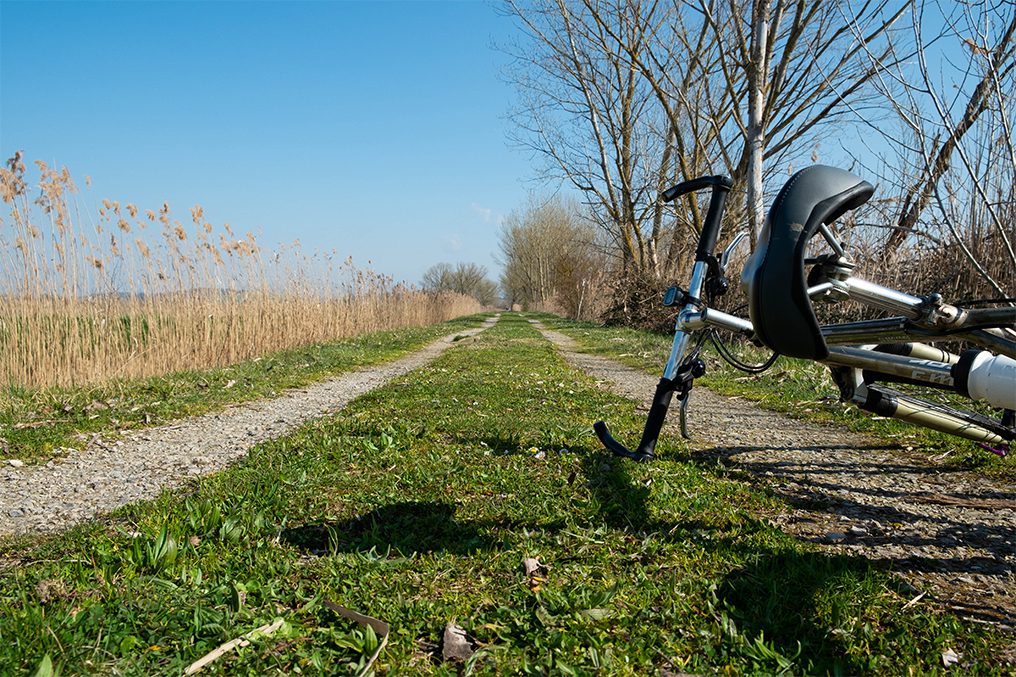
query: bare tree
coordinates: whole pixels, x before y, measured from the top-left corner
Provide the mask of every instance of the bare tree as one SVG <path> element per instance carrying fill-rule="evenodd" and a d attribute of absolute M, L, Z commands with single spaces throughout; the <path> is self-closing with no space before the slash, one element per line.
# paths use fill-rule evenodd
<path fill-rule="evenodd" d="M 978 286 L 998 297 L 1016 297 L 1016 206 L 1012 197 L 1016 179 L 1016 149 L 1012 132 L 1016 118 L 1016 6 L 1012 3 L 925 3 L 914 6 L 909 19 L 914 53 L 907 63 L 881 75 L 879 84 L 901 123 L 898 128 L 878 128 L 888 139 L 895 156 L 884 160 L 892 170 L 887 172 L 886 183 L 897 188 L 896 210 L 884 248 L 885 254 L 903 255 L 905 243 L 923 250 L 949 278 L 970 293 Z"/>
<path fill-rule="evenodd" d="M 730 173 L 746 197 L 746 209 L 752 232 L 756 237 L 763 219 L 763 178 L 780 163 L 800 154 L 802 145 L 840 115 L 851 113 L 845 102 L 858 102 L 878 67 L 865 54 L 891 56 L 886 34 L 906 6 L 886 0 L 869 0 L 858 5 L 847 0 L 585 0 L 538 0 L 528 3 L 506 0 L 506 5 L 531 40 L 517 50 L 513 77 L 525 102 L 515 116 L 518 141 L 545 159 L 548 173 L 568 181 L 585 195 L 594 213 L 621 253 L 622 271 L 659 279 L 673 273 L 681 258 L 688 232 L 701 228 L 702 213 L 695 197 L 689 197 L 676 221 L 668 219 L 657 196 L 669 183 L 712 172 Z"/>
<path fill-rule="evenodd" d="M 737 185 L 744 185 L 746 212 L 753 240 L 757 238 L 764 220 L 764 178 L 812 144 L 816 134 L 855 112 L 876 90 L 867 86 L 880 70 L 889 66 L 894 53 L 889 31 L 906 10 L 910 3 L 869 0 L 859 3 L 846 0 L 729 0 L 697 0 L 697 5 L 717 42 L 727 46 L 720 53 L 720 68 L 730 104 L 735 107 L 722 118 L 730 122 L 725 134 L 733 133 L 742 150 L 727 156 L 737 161 L 729 169 Z"/>
<path fill-rule="evenodd" d="M 666 251 L 651 272 L 657 277 L 671 277 L 687 258 L 689 238 L 700 231 L 704 215 L 695 196 L 686 197 L 687 211 L 676 211 L 677 217 L 668 227 L 666 216 L 674 213 L 656 199 L 658 194 L 675 182 L 711 173 L 727 171 L 731 163 L 722 133 L 734 108 L 725 99 L 727 93 L 718 77 L 722 45 L 711 36 L 708 25 L 679 2 L 624 0 L 610 6 L 595 0 L 583 0 L 590 16 L 613 41 L 628 69 L 638 72 L 655 97 L 654 105 L 659 111 L 652 119 L 653 131 L 659 138 L 660 154 L 643 218 L 650 219 L 649 229 L 653 240 L 660 252 Z M 615 31 L 608 20 L 616 12 L 630 18 L 633 39 Z"/>
<path fill-rule="evenodd" d="M 565 180 L 584 194 L 620 252 L 624 269 L 659 271 L 659 245 L 663 227 L 655 197 L 660 187 L 660 165 L 669 162 L 659 127 L 663 121 L 654 104 L 655 97 L 649 85 L 631 65 L 627 55 L 651 49 L 647 41 L 654 33 L 646 27 L 664 19 L 655 9 L 658 4 L 608 0 L 579 4 L 556 0 L 539 0 L 530 4 L 507 0 L 506 5 L 531 40 L 516 49 L 516 65 L 510 77 L 518 84 L 524 103 L 514 116 L 517 127 L 516 141 L 544 158 L 548 174 Z"/>
<path fill-rule="evenodd" d="M 497 285 L 487 277 L 487 269 L 483 266 L 473 263 L 460 262 L 454 265 L 447 263 L 439 263 L 432 266 L 424 273 L 421 282 L 424 289 L 428 291 L 441 292 L 445 291 L 458 293 L 476 298 L 482 305 L 491 306 L 498 301 L 498 292 Z"/>
<path fill-rule="evenodd" d="M 508 300 L 529 309 L 554 310 L 576 319 L 593 319 L 602 308 L 609 263 L 591 225 L 580 214 L 577 203 L 561 199 L 541 200 L 532 197 L 526 208 L 508 214 L 500 234 L 501 261 L 503 265 L 502 288 Z"/>

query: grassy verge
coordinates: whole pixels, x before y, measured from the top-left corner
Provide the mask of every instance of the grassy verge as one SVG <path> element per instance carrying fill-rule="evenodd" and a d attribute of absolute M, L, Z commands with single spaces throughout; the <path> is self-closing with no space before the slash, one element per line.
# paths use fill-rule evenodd
<path fill-rule="evenodd" d="M 17 673 L 49 661 L 64 673 L 174 674 L 221 643 L 280 617 L 285 623 L 279 632 L 220 658 L 208 674 L 354 673 L 378 643 L 375 636 L 337 617 L 323 605 L 328 600 L 389 622 L 393 631 L 377 669 L 391 674 L 655 674 L 659 671 L 738 674 L 815 673 L 925 674 L 940 670 L 943 650 L 959 652 L 967 672 L 998 673 L 1002 638 L 910 601 L 914 593 L 864 559 L 828 556 L 781 533 L 760 516 L 781 508 L 776 500 L 726 475 L 722 467 L 696 462 L 673 437 L 660 440 L 669 450 L 653 465 L 621 463 L 603 453 L 587 429 L 594 416 L 610 409 L 621 424 L 634 425 L 632 403 L 598 390 L 590 380 L 567 367 L 546 341 L 516 315 L 506 315 L 496 327 L 460 344 L 429 366 L 355 401 L 343 413 L 256 448 L 244 463 L 154 501 L 128 506 L 107 519 L 50 539 L 6 541 L 0 550 L 0 666 Z M 442 660 L 442 629 L 454 620 L 478 650 L 465 665 Z M 537 558 L 544 567 L 528 576 L 522 567 L 525 558 Z"/>
<path fill-rule="evenodd" d="M 284 389 L 298 387 L 357 368 L 395 359 L 457 329 L 477 326 L 486 316 L 474 315 L 426 327 L 365 334 L 350 339 L 281 352 L 218 369 L 180 372 L 156 378 L 115 382 L 99 387 L 83 389 L 55 388 L 32 390 L 11 387 L 0 393 L 0 458 L 13 458 L 28 462 L 43 462 L 62 453 L 66 448 L 81 448 L 96 432 L 106 433 L 156 424 L 180 417 L 200 414 L 231 404 L 272 396 Z"/>
<path fill-rule="evenodd" d="M 978 448 L 972 443 L 947 435 L 866 414 L 852 405 L 840 402 L 837 389 L 824 366 L 805 360 L 782 358 L 766 373 L 755 375 L 740 372 L 722 361 L 710 344 L 703 350 L 708 370 L 700 382 L 716 392 L 731 396 L 740 396 L 766 407 L 802 419 L 831 422 L 896 443 L 903 449 L 945 458 L 950 465 L 979 470 L 988 474 L 1016 480 L 1016 463 L 1013 456 L 1000 458 Z M 605 327 L 590 323 L 569 321 L 555 315 L 536 315 L 545 325 L 572 337 L 588 352 L 608 357 L 638 369 L 656 374 L 660 373 L 669 353 L 672 336 L 623 328 Z M 769 353 L 747 347 L 735 349 L 740 358 L 752 363 L 761 363 Z M 689 411 L 689 417 L 694 418 L 694 398 Z"/>

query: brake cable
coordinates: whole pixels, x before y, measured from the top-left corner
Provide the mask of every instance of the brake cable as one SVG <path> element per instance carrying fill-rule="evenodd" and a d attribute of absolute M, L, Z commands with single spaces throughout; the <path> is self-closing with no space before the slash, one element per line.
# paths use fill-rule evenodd
<path fill-rule="evenodd" d="M 749 364 L 737 358 L 719 336 L 715 329 L 709 328 L 705 334 L 716 349 L 721 358 L 730 365 L 740 371 L 751 374 L 760 374 L 770 369 L 780 356 L 775 350 L 762 364 Z M 733 310 L 735 314 L 744 310 L 747 306 L 745 304 Z M 709 294 L 708 302 L 711 307 L 714 301 L 713 294 Z"/>
<path fill-rule="evenodd" d="M 780 354 L 774 351 L 764 363 L 752 365 L 742 361 L 731 353 L 730 350 L 719 337 L 715 330 L 710 329 L 708 333 L 709 339 L 721 357 L 727 363 L 740 371 L 752 374 L 759 374 L 765 372 L 774 365 Z"/>

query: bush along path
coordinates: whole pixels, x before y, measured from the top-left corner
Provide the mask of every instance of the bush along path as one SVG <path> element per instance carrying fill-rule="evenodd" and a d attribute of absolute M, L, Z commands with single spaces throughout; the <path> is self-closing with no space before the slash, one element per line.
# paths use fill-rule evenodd
<path fill-rule="evenodd" d="M 994 624 L 1011 633 L 1016 625 L 1016 489 L 1006 480 L 959 468 L 937 465 L 884 441 L 831 425 L 793 419 L 739 399 L 718 395 L 704 388 L 694 389 L 689 410 L 689 425 L 697 455 L 764 481 L 767 488 L 793 507 L 771 517 L 786 532 L 813 542 L 831 552 L 860 555 L 922 587 L 922 602 L 949 608 L 974 621 Z M 659 378 L 599 356 L 582 353 L 573 338 L 532 322 L 559 349 L 566 360 L 615 392 L 639 402 L 643 412 L 647 411 Z M 641 428 L 625 429 L 623 437 L 637 443 Z M 671 424 L 676 427 L 678 415 L 675 404 Z"/>
<path fill-rule="evenodd" d="M 883 675 L 946 672 L 1006 674 L 1009 637 L 995 628 L 961 620 L 920 600 L 912 588 L 863 557 L 833 553 L 784 533 L 771 522 L 787 505 L 665 434 L 655 464 L 620 463 L 599 449 L 589 423 L 607 411 L 619 431 L 641 425 L 631 402 L 605 390 L 572 366 L 524 318 L 506 313 L 498 324 L 447 351 L 434 361 L 352 401 L 343 411 L 256 446 L 233 466 L 148 502 L 137 502 L 57 535 L 9 538 L 0 543 L 0 673 L 32 672 L 40 666 L 71 673 L 178 674 L 204 658 L 203 674 L 359 673 L 383 646 L 371 670 L 381 674 L 601 674 L 624 675 L 831 673 Z"/>
<path fill-rule="evenodd" d="M 131 501 L 156 497 L 164 488 L 176 486 L 195 476 L 222 469 L 248 452 L 255 444 L 284 434 L 312 418 L 336 411 L 351 400 L 437 358 L 457 340 L 473 336 L 497 321 L 495 316 L 477 328 L 465 329 L 444 337 L 407 356 L 381 365 L 355 370 L 341 376 L 292 390 L 282 396 L 229 407 L 223 410 L 129 433 L 122 439 L 105 442 L 97 435 L 88 448 L 43 466 L 10 466 L 0 470 L 0 535 L 61 529 Z"/>

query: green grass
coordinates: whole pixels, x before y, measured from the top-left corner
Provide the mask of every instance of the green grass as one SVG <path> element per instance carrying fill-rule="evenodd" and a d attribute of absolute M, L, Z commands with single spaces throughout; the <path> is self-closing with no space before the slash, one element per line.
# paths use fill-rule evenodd
<path fill-rule="evenodd" d="M 948 456 L 948 465 L 972 469 L 1005 479 L 1016 479 L 1016 455 L 1000 458 L 979 448 L 973 443 L 941 433 L 870 415 L 850 404 L 839 402 L 839 391 L 831 379 L 827 368 L 817 363 L 804 360 L 781 357 L 769 371 L 759 375 L 745 374 L 726 364 L 708 342 L 703 352 L 708 372 L 698 382 L 716 392 L 730 396 L 740 396 L 773 410 L 801 419 L 831 422 L 857 432 L 872 435 L 899 445 L 903 450 L 923 452 L 930 456 Z M 672 337 L 650 332 L 571 321 L 553 315 L 531 314 L 547 326 L 573 337 L 587 352 L 604 356 L 653 374 L 661 373 L 670 350 Z M 770 354 L 748 344 L 733 347 L 740 358 L 754 364 L 763 362 Z M 689 410 L 689 418 L 694 422 L 695 406 L 693 397 Z"/>
<path fill-rule="evenodd" d="M 458 329 L 478 326 L 486 316 L 474 315 L 427 327 L 366 334 L 333 343 L 308 346 L 213 370 L 181 372 L 143 380 L 120 381 L 88 389 L 57 388 L 31 391 L 11 386 L 0 392 L 0 458 L 14 458 L 33 463 L 44 462 L 70 448 L 82 448 L 93 435 L 157 424 L 180 417 L 201 414 L 230 404 L 273 396 L 285 389 L 298 387 L 357 368 L 395 359 Z"/>
<path fill-rule="evenodd" d="M 174 674 L 219 644 L 281 616 L 284 630 L 219 659 L 206 674 L 355 673 L 377 640 L 326 609 L 326 599 L 389 622 L 393 631 L 376 669 L 389 674 L 656 674 L 662 667 L 675 672 L 738 674 L 815 673 L 922 674 L 940 671 L 943 650 L 956 650 L 969 673 L 997 673 L 1002 638 L 919 604 L 905 608 L 914 591 L 861 558 L 826 555 L 779 532 L 764 517 L 783 508 L 777 500 L 728 475 L 722 465 L 697 461 L 676 438 L 661 439 L 661 460 L 647 465 L 619 461 L 602 452 L 588 425 L 606 410 L 623 425 L 637 426 L 633 405 L 596 388 L 590 379 L 568 368 L 545 340 L 517 315 L 506 315 L 496 327 L 458 345 L 427 367 L 353 402 L 344 412 L 257 447 L 236 467 L 52 538 L 6 540 L 0 551 L 0 673 L 29 673 L 47 659 L 62 673 Z M 443 629 L 451 620 L 463 627 L 479 650 L 467 665 L 445 663 L 439 648 Z M 540 581 L 526 576 L 521 563 L 533 556 L 547 566 Z"/>

